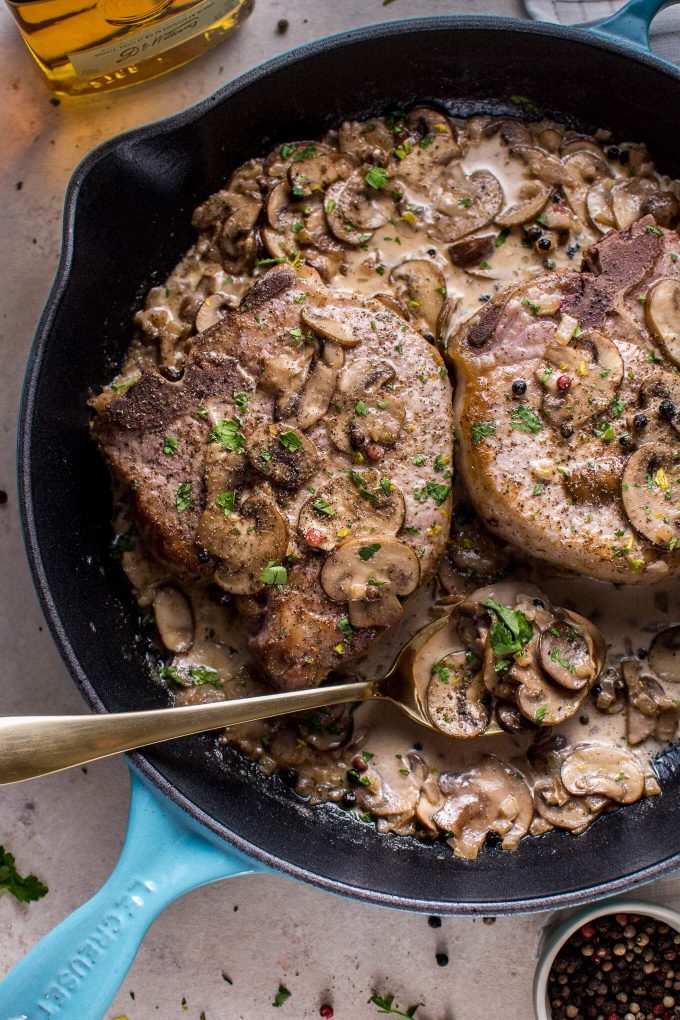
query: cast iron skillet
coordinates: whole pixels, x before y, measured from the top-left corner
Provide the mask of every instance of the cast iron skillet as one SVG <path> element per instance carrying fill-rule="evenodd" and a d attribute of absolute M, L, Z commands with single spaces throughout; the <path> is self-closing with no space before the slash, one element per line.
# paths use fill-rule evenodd
<path fill-rule="evenodd" d="M 680 71 L 645 51 L 646 25 L 664 0 L 634 0 L 628 7 L 628 35 L 636 35 L 638 46 L 581 30 L 495 18 L 437 17 L 369 27 L 306 46 L 250 72 L 189 112 L 113 140 L 88 157 L 75 173 L 67 195 L 63 257 L 30 357 L 21 416 L 19 466 L 26 541 L 35 581 L 56 642 L 84 697 L 97 712 L 161 707 L 166 697 L 151 679 L 136 608 L 117 564 L 112 559 L 108 476 L 88 436 L 87 397 L 109 379 L 129 343 L 131 314 L 154 279 L 163 277 L 193 240 L 190 218 L 196 203 L 219 188 L 237 164 L 286 140 L 315 137 L 342 120 L 421 103 L 438 105 L 457 114 L 500 110 L 519 114 L 509 96 L 527 96 L 548 114 L 585 128 L 610 127 L 616 138 L 646 141 L 660 169 L 680 177 L 680 152 L 667 115 L 680 104 Z M 266 779 L 233 756 L 223 761 L 215 754 L 212 736 L 181 740 L 133 757 L 144 779 L 200 823 L 226 851 L 229 844 L 263 864 L 327 889 L 376 903 L 437 913 L 500 913 L 572 905 L 655 877 L 680 864 L 680 753 L 667 754 L 662 763 L 663 794 L 602 818 L 577 840 L 562 831 L 523 841 L 515 854 L 488 847 L 474 864 L 455 859 L 446 847 L 380 835 L 334 809 L 305 806 L 276 779 Z"/>

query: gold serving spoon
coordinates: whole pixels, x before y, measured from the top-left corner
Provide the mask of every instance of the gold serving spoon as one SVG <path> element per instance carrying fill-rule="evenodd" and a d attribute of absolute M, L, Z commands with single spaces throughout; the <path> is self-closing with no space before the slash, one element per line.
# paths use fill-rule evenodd
<path fill-rule="evenodd" d="M 448 613 L 417 632 L 401 651 L 387 674 L 378 680 L 344 683 L 325 687 L 188 706 L 134 712 L 68 716 L 38 716 L 0 717 L 0 785 L 23 781 L 171 739 L 282 715 L 340 704 L 377 699 L 388 700 L 420 725 L 441 732 L 432 722 L 422 702 L 417 681 L 419 651 L 432 636 L 446 624 L 449 618 Z M 498 727 L 493 723 L 485 732 L 498 732 Z"/>

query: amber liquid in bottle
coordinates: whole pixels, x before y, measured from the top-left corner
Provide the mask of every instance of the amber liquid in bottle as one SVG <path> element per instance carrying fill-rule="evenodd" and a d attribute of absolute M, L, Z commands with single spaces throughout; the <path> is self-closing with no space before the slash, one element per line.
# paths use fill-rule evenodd
<path fill-rule="evenodd" d="M 65 95 L 81 95 L 133 85 L 183 65 L 219 43 L 249 16 L 255 0 L 6 0 L 30 50 L 55 93 Z"/>

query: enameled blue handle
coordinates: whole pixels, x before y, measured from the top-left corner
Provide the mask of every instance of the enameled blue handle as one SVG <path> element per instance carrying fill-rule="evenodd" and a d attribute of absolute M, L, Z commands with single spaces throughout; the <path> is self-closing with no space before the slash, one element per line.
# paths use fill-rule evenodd
<path fill-rule="evenodd" d="M 131 769 L 132 795 L 127 836 L 118 864 L 102 889 L 45 937 L 0 981 L 0 1020 L 102 1020 L 131 965 L 144 934 L 157 915 L 175 899 L 194 888 L 216 880 L 265 869 L 255 861 L 210 840 L 209 835 L 172 805 L 166 806 Z"/>
<path fill-rule="evenodd" d="M 619 11 L 607 18 L 594 23 L 582 26 L 598 34 L 620 38 L 649 51 L 649 34 L 650 26 L 654 18 L 662 9 L 674 3 L 678 0 L 630 0 Z"/>

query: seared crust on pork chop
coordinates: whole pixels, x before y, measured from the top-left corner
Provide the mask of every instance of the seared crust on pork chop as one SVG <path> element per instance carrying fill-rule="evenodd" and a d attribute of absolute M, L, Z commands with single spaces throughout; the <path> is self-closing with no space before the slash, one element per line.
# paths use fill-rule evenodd
<path fill-rule="evenodd" d="M 454 413 L 459 455 L 457 464 L 477 511 L 491 530 L 536 557 L 590 577 L 630 584 L 652 583 L 680 570 L 680 377 L 678 370 L 680 347 L 680 242 L 676 232 L 660 228 L 647 216 L 625 231 L 611 232 L 585 254 L 580 272 L 553 272 L 498 295 L 454 335 L 447 351 L 457 376 Z"/>
<path fill-rule="evenodd" d="M 280 267 L 259 278 L 238 307 L 194 340 L 179 381 L 169 382 L 156 370 L 147 371 L 123 394 L 102 402 L 92 432 L 116 479 L 129 491 L 137 522 L 154 554 L 180 576 L 217 584 L 239 599 L 266 601 L 261 627 L 251 640 L 251 648 L 274 683 L 286 689 L 318 684 L 334 668 L 364 652 L 372 638 L 401 613 L 400 601 L 432 576 L 447 539 L 451 502 L 452 418 L 450 385 L 440 355 L 416 332 L 381 303 L 349 295 L 332 295 L 314 271 Z"/>

